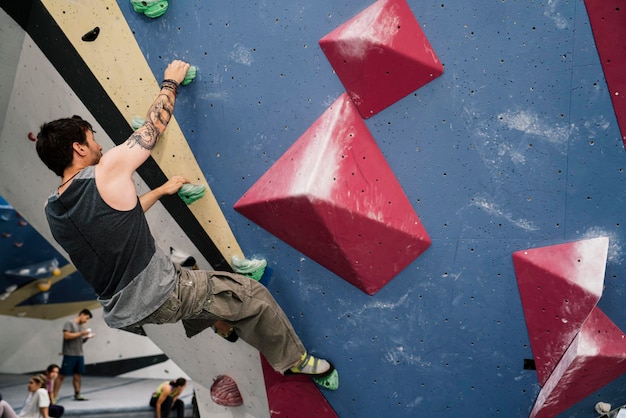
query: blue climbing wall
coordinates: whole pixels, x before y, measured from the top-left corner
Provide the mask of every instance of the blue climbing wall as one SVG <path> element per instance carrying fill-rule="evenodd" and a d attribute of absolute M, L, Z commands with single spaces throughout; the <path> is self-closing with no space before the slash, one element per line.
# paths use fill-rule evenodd
<path fill-rule="evenodd" d="M 619 327 L 626 328 L 626 315 L 621 311 L 623 234 L 620 227 L 626 157 L 583 2 L 408 2 L 445 68 L 445 74 L 366 122 L 434 242 L 429 250 L 373 297 L 367 296 L 233 211 L 232 205 L 344 90 L 317 43 L 320 38 L 372 3 L 368 1 L 334 2 L 189 3 L 171 0 L 169 12 L 155 21 L 134 13 L 128 2 L 120 0 L 120 5 L 156 75 L 171 58 L 184 58 L 200 68 L 197 80 L 180 94 L 176 116 L 245 253 L 267 258 L 275 272 L 269 286 L 312 351 L 331 357 L 342 373 L 342 389 L 324 393 L 340 416 L 523 416 L 529 412 L 539 390 L 535 371 L 523 369 L 524 359 L 532 358 L 510 255 L 519 249 L 605 235 L 611 239 L 605 292 L 599 305 Z M 623 378 L 567 411 L 563 416 L 589 416 L 597 399 L 620 403 Z"/>
<path fill-rule="evenodd" d="M 267 258 L 274 273 L 268 286 L 290 317 L 309 350 L 331 358 L 342 374 L 340 391 L 324 393 L 340 417 L 493 416 L 527 416 L 540 389 L 534 370 L 524 370 L 524 359 L 532 359 L 511 257 L 515 250 L 601 236 L 611 238 L 604 293 L 599 306 L 620 327 L 626 330 L 626 313 L 621 308 L 624 289 L 622 212 L 626 156 L 583 1 L 408 1 L 411 9 L 444 66 L 443 75 L 366 122 L 433 241 L 429 249 L 374 296 L 367 296 L 232 210 L 232 206 L 345 90 L 318 45 L 319 39 L 370 5 L 372 1 L 208 2 L 171 1 L 166 15 L 153 20 L 134 12 L 128 0 L 118 1 L 154 73 L 160 78 L 165 65 L 173 58 L 185 59 L 198 67 L 199 77 L 179 94 L 176 116 L 209 183 L 246 255 Z M 620 379 L 563 413 L 568 417 L 589 416 L 597 400 L 622 404 L 625 379 Z"/>

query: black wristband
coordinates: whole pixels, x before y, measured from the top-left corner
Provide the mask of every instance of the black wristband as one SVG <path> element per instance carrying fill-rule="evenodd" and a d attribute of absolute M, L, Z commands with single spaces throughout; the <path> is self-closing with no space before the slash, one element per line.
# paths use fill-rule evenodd
<path fill-rule="evenodd" d="M 174 92 L 174 94 L 177 94 L 177 90 L 179 85 L 179 83 L 174 80 L 170 79 L 164 79 L 161 84 L 161 89 L 165 88 Z"/>

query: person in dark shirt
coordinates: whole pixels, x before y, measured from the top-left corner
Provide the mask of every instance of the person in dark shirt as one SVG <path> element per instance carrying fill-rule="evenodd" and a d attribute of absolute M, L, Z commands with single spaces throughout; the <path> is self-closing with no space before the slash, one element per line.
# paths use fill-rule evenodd
<path fill-rule="evenodd" d="M 103 154 L 101 146 L 96 142 L 91 124 L 77 116 L 56 120 L 43 125 L 37 137 L 36 148 L 40 158 L 62 181 L 47 201 L 46 215 L 53 237 L 67 252 L 79 271 L 94 288 L 104 309 L 104 320 L 111 327 L 142 333 L 142 326 L 149 323 L 161 324 L 182 321 L 189 337 L 212 325 L 218 330 L 232 327 L 239 337 L 260 351 L 275 370 L 281 373 L 298 373 L 311 375 L 315 381 L 330 389 L 337 388 L 336 372 L 330 362 L 310 355 L 298 337 L 285 314 L 265 287 L 246 276 L 226 272 L 187 270 L 172 262 L 156 244 L 143 214 L 163 196 L 176 193 L 189 180 L 176 175 L 161 186 L 138 198 L 132 174 L 151 154 L 172 116 L 179 86 L 190 64 L 175 59 L 165 70 L 160 92 L 148 111 L 144 124 L 131 135 L 126 142 Z M 335 376 L 331 385 L 326 377 Z"/>

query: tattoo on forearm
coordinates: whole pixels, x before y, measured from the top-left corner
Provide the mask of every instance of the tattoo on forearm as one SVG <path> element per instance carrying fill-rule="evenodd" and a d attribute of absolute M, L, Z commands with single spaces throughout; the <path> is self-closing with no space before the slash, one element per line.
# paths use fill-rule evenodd
<path fill-rule="evenodd" d="M 139 145 L 140 147 L 149 151 L 153 150 L 161 134 L 165 129 L 171 118 L 173 111 L 173 107 L 172 98 L 164 94 L 160 94 L 148 112 L 146 120 L 144 124 L 145 129 L 138 130 L 126 141 L 129 148 Z"/>
<path fill-rule="evenodd" d="M 146 122 L 145 125 L 148 130 L 140 131 L 136 132 L 131 135 L 127 141 L 128 148 L 132 148 L 136 145 L 138 145 L 142 148 L 151 151 L 155 146 L 157 142 L 158 136 L 158 132 L 154 126 L 151 122 Z"/>

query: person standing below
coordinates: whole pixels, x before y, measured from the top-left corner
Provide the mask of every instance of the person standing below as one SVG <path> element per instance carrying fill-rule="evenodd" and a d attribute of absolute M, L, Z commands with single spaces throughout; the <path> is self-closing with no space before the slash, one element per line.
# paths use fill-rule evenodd
<path fill-rule="evenodd" d="M 63 328 L 63 347 L 62 345 L 63 360 L 59 375 L 56 379 L 54 389 L 53 398 L 56 400 L 65 376 L 73 375 L 74 399 L 78 401 L 84 401 L 88 399 L 81 395 L 81 378 L 85 371 L 85 366 L 83 350 L 83 344 L 93 336 L 90 329 L 84 329 L 84 326 L 92 316 L 91 312 L 87 309 L 83 309 L 74 319 L 66 322 Z"/>
<path fill-rule="evenodd" d="M 184 390 L 186 386 L 186 378 L 179 378 L 174 381 L 167 382 L 163 382 L 152 395 L 149 404 L 150 406 L 155 408 L 156 418 L 168 418 L 171 410 L 176 410 L 176 418 L 184 418 L 185 408 L 183 401 L 178 398 Z"/>
<path fill-rule="evenodd" d="M 60 367 L 56 364 L 52 364 L 47 367 L 45 372 L 46 382 L 46 389 L 50 398 L 49 415 L 53 418 L 58 418 L 62 416 L 64 412 L 64 407 L 56 404 L 56 400 L 54 396 L 54 388 L 55 382 L 59 375 Z"/>
<path fill-rule="evenodd" d="M 28 395 L 21 411 L 19 412 L 18 417 L 23 418 L 49 418 L 49 406 L 50 402 L 48 394 L 45 388 L 46 380 L 44 375 L 39 374 L 31 377 L 28 384 Z"/>
<path fill-rule="evenodd" d="M 108 326 L 145 335 L 143 325 L 182 322 L 189 337 L 211 326 L 222 327 L 232 326 L 240 338 L 260 351 L 278 373 L 296 373 L 309 375 L 319 384 L 328 389 L 338 389 L 337 373 L 329 361 L 315 357 L 308 353 L 285 314 L 267 289 L 262 285 L 246 276 L 226 272 L 187 270 L 174 263 L 155 242 L 144 214 L 163 196 L 176 194 L 188 180 L 176 175 L 162 185 L 139 197 L 133 178 L 134 172 L 148 159 L 173 115 L 179 85 L 184 79 L 190 64 L 175 59 L 165 69 L 160 91 L 147 113 L 144 124 L 124 142 L 103 154 L 101 146 L 96 142 L 91 124 L 77 116 L 44 123 L 37 137 L 36 150 L 45 165 L 61 178 L 59 186 L 47 200 L 45 212 L 54 239 L 66 250 L 77 269 L 93 287 L 103 308 L 105 321 Z"/>

